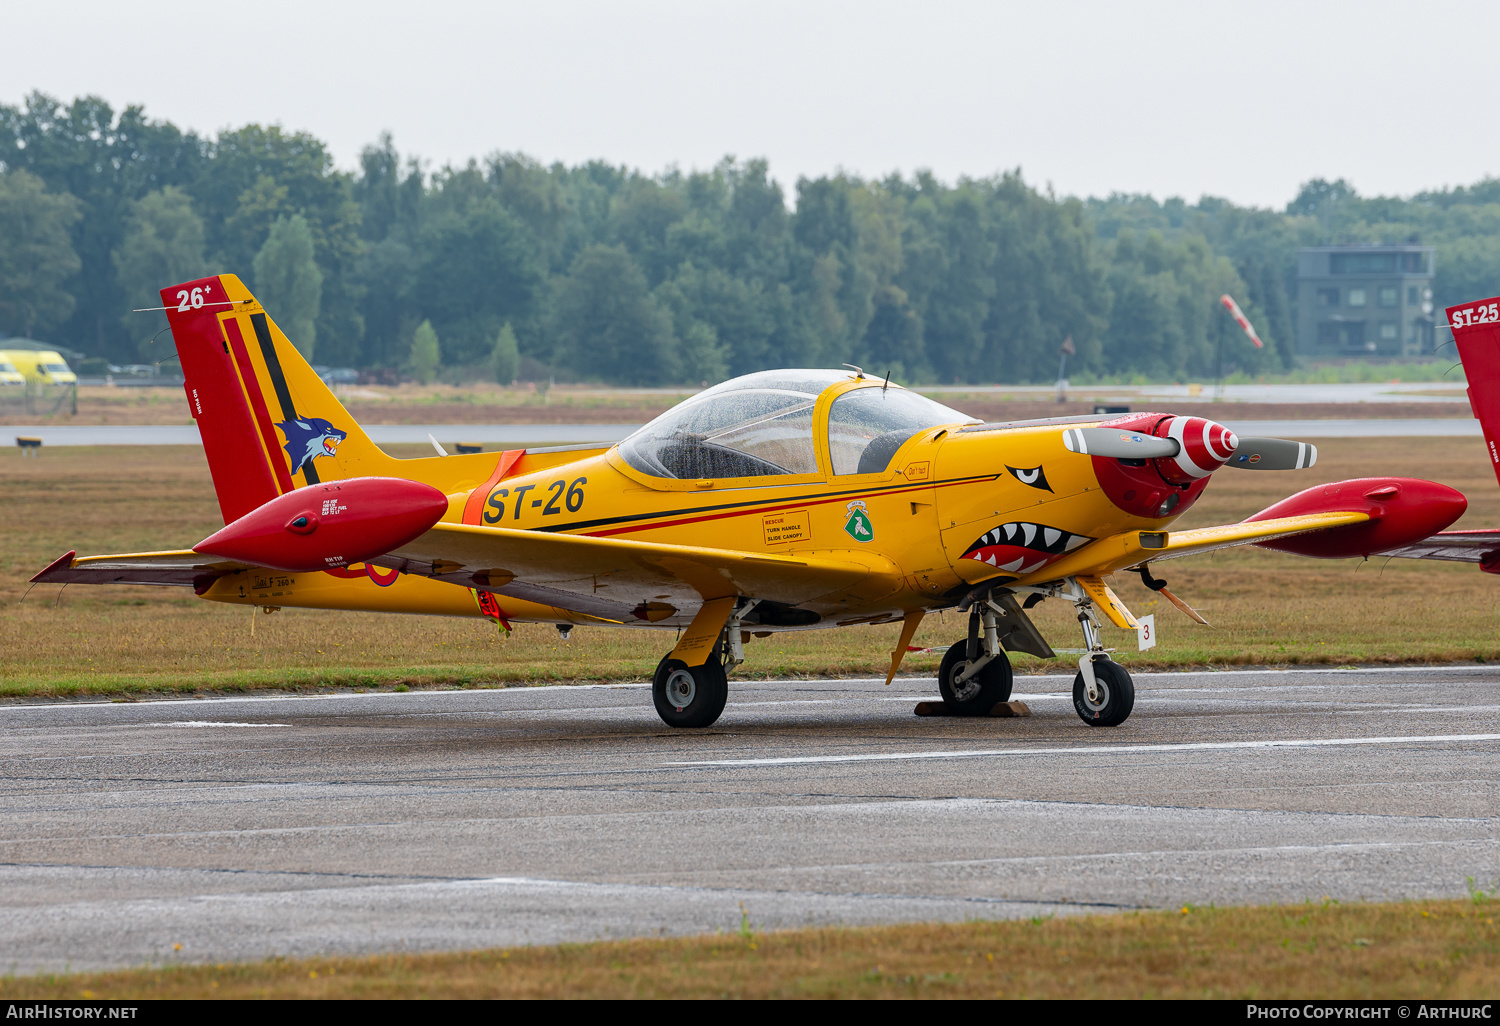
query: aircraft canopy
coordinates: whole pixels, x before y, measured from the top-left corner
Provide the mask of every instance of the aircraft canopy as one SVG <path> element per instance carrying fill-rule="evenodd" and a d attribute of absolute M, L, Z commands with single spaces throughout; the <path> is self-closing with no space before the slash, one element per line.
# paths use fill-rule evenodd
<path fill-rule="evenodd" d="M 818 474 L 814 414 L 819 394 L 832 385 L 849 382 L 848 373 L 822 370 L 775 370 L 746 375 L 710 388 L 668 411 L 619 444 L 619 453 L 634 469 L 658 478 L 699 479 Z M 938 425 L 973 421 L 970 417 L 900 387 L 884 387 L 873 379 L 868 386 L 845 392 L 831 403 L 827 429 L 834 474 L 881 473 L 902 443 L 918 431 Z"/>

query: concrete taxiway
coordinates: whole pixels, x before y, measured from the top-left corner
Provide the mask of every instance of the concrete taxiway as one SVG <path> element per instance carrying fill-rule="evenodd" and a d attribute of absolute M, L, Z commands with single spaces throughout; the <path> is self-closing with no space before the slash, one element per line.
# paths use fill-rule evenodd
<path fill-rule="evenodd" d="M 709 731 L 672 731 L 659 723 L 644 686 L 601 686 L 133 702 L 32 703 L 0 707 L 0 973 L 391 950 L 431 950 L 739 929 L 742 909 L 755 928 L 1046 915 L 1180 905 L 1459 895 L 1500 881 L 1500 668 L 1465 668 L 1140 674 L 1135 715 L 1119 729 L 1086 728 L 1071 710 L 1071 676 L 1018 677 L 1016 690 L 1032 717 L 974 720 L 914 717 L 914 703 L 934 696 L 930 679 L 734 682 L 725 716 Z"/>

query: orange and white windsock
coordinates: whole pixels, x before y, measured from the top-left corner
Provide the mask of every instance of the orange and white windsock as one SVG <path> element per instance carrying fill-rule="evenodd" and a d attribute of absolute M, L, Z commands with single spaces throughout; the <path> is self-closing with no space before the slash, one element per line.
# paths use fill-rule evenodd
<path fill-rule="evenodd" d="M 1263 344 L 1252 326 L 1237 304 L 1229 294 L 1223 294 L 1220 301 L 1233 318 L 1257 348 L 1263 348 Z"/>

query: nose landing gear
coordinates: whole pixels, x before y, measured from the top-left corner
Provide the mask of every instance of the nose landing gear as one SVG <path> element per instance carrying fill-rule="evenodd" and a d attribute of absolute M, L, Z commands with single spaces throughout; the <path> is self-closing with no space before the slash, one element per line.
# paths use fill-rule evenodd
<path fill-rule="evenodd" d="M 1073 695 L 1075 709 L 1081 719 L 1090 726 L 1116 726 L 1125 721 L 1133 710 L 1134 696 L 1133 681 L 1124 667 L 1110 659 L 1102 644 L 1094 606 L 1087 593 L 1070 579 L 1072 597 L 1087 649 L 1079 661 L 1080 672 L 1075 677 Z"/>
<path fill-rule="evenodd" d="M 1075 676 L 1073 691 L 1074 707 L 1080 718 L 1089 726 L 1117 726 L 1129 716 L 1133 708 L 1134 698 L 1133 680 L 1122 665 L 1105 658 L 1090 662 L 1094 678 L 1092 692 L 1082 672 Z"/>

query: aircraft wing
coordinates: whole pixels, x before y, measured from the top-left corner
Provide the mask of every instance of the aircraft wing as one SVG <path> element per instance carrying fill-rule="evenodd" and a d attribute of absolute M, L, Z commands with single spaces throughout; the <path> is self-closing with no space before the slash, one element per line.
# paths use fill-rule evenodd
<path fill-rule="evenodd" d="M 68 552 L 32 578 L 32 583 L 132 584 L 192 587 L 201 590 L 220 576 L 250 568 L 250 564 L 226 560 L 189 550 L 170 551 L 77 557 L 75 551 Z"/>
<path fill-rule="evenodd" d="M 1371 518 L 1364 512 L 1327 512 L 1180 531 L 1133 531 L 1100 539 L 1088 544 L 1021 580 L 1021 584 L 1037 584 L 1073 575 L 1102 576 L 1150 561 L 1182 557 L 1224 548 L 1287 537 L 1313 531 L 1362 523 Z"/>
<path fill-rule="evenodd" d="M 1480 563 L 1485 570 L 1494 565 L 1500 572 L 1500 530 L 1484 529 L 1440 532 L 1419 541 L 1395 549 L 1385 550 L 1376 555 L 1410 558 L 1433 559 Z"/>
<path fill-rule="evenodd" d="M 649 542 L 446 523 L 439 523 L 420 537 L 372 563 L 497 593 L 558 606 L 613 622 L 656 621 L 691 614 L 688 609 L 711 599 L 745 596 L 793 606 L 835 592 L 887 594 L 901 585 L 900 569 L 879 555 L 860 553 L 861 560 L 769 554 Z"/>

